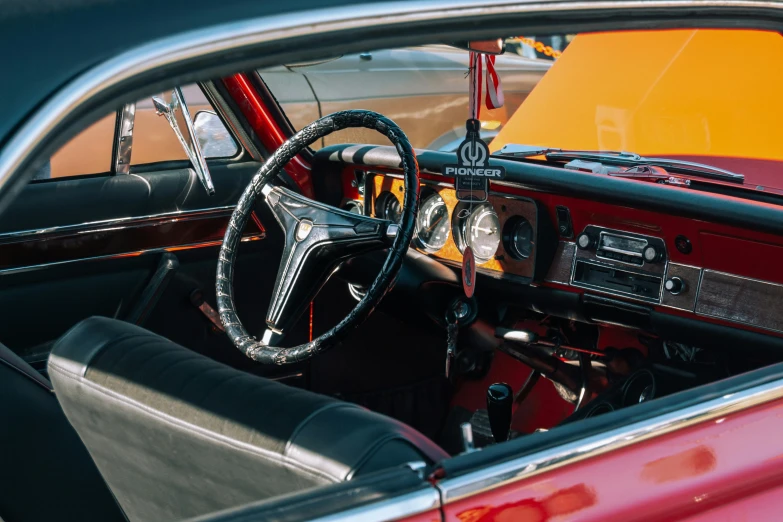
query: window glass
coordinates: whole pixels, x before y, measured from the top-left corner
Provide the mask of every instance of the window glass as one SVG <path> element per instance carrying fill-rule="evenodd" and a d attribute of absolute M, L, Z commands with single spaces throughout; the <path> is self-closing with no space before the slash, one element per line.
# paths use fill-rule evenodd
<path fill-rule="evenodd" d="M 136 102 L 133 147 L 131 158 L 131 166 L 166 161 L 186 160 L 187 156 L 178 139 L 165 118 L 156 114 L 151 97 L 147 97 Z M 191 116 L 194 121 L 202 150 L 207 158 L 234 157 L 239 151 L 238 146 L 228 130 L 222 122 L 198 85 L 192 84 L 181 88 Z M 170 96 L 159 96 L 168 100 Z M 211 114 L 198 115 L 202 112 Z"/>
<path fill-rule="evenodd" d="M 49 162 L 35 175 L 34 179 L 40 179 L 59 178 L 78 175 L 109 173 L 112 169 L 112 154 L 116 117 L 116 113 L 112 113 L 92 125 L 69 141 L 51 157 Z"/>
<path fill-rule="evenodd" d="M 77 135 L 56 152 L 34 177 L 35 180 L 113 172 L 113 153 L 117 114 L 112 112 Z M 136 102 L 131 153 L 131 165 L 137 165 L 168 161 L 187 160 L 187 156 L 178 139 L 165 118 L 157 115 L 150 96 Z M 203 152 L 207 158 L 231 158 L 239 153 L 238 145 L 199 87 L 194 84 L 182 88 Z"/>
<path fill-rule="evenodd" d="M 414 147 L 438 150 L 454 150 L 465 135 L 465 122 L 468 110 L 468 79 L 469 55 L 467 51 L 444 45 L 425 46 L 390 49 L 347 55 L 331 60 L 264 69 L 259 72 L 297 130 L 321 116 L 345 109 L 364 109 L 381 113 L 393 120 L 405 131 Z M 482 137 L 488 140 L 495 136 L 552 65 L 554 59 L 518 43 L 513 49 L 496 59 L 496 67 L 504 82 L 505 106 L 490 111 L 484 104 L 481 111 Z M 327 136 L 321 143 L 314 144 L 312 148 L 339 143 L 389 144 L 387 137 L 368 129 L 346 129 Z M 565 38 L 550 42 L 555 46 L 565 46 Z"/>

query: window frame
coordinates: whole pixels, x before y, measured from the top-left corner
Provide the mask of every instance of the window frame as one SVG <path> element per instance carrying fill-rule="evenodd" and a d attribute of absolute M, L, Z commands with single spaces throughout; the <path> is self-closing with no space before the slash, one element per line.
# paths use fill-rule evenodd
<path fill-rule="evenodd" d="M 31 179 L 30 184 L 50 183 L 90 178 L 129 175 L 167 170 L 193 168 L 192 163 L 187 159 L 170 160 L 132 165 L 133 136 L 136 102 L 124 105 L 115 111 L 115 123 L 113 132 L 110 170 L 102 172 L 36 179 Z M 237 146 L 237 153 L 231 157 L 221 158 L 209 158 L 205 161 L 210 165 L 219 166 L 251 160 L 260 160 L 262 156 L 253 142 L 245 133 L 225 98 L 216 87 L 214 82 L 197 82 L 196 84 L 205 96 L 213 111 L 219 118 Z M 79 135 L 77 132 L 71 139 Z M 127 150 L 121 151 L 124 146 Z"/>

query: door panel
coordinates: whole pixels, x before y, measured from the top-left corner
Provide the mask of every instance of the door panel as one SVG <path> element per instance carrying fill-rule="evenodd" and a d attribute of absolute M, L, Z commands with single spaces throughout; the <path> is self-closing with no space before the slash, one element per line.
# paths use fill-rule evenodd
<path fill-rule="evenodd" d="M 80 225 L 97 221 L 123 218 L 153 216 L 159 214 L 211 209 L 233 205 L 261 164 L 256 162 L 209 165 L 216 191 L 215 196 L 208 196 L 191 168 L 180 168 L 125 175 L 87 177 L 39 182 L 28 185 L 5 212 L 0 217 L 0 233 L 30 231 L 51 227 Z M 0 236 L 0 241 L 5 241 L 4 236 Z"/>
<path fill-rule="evenodd" d="M 177 257 L 161 295 L 155 295 L 153 310 L 145 315 L 142 325 L 185 346 L 231 363 L 238 355 L 236 366 L 249 363 L 190 299 L 195 291 L 201 292 L 209 305 L 215 306 L 214 289 L 216 263 L 222 237 L 238 197 L 260 165 L 256 162 L 211 165 L 216 195 L 208 196 L 190 168 L 138 174 L 81 178 L 30 184 L 0 219 L 0 340 L 28 360 L 42 367 L 52 342 L 80 320 L 96 314 L 128 320 L 143 295 L 148 295 L 163 254 Z M 246 230 L 236 271 L 237 304 L 251 333 L 260 334 L 280 258 L 282 235 L 275 223 L 267 235 L 262 222 L 273 223 L 262 202 Z"/>

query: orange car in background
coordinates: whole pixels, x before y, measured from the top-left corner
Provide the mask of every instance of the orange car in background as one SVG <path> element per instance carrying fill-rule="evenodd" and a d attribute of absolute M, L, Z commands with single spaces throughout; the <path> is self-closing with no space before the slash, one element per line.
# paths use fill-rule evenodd
<path fill-rule="evenodd" d="M 783 110 L 780 86 L 783 82 L 783 69 L 777 65 L 783 58 L 783 37 L 780 33 L 744 30 L 706 30 L 702 29 L 581 34 L 576 37 L 490 145 L 493 152 L 510 143 L 583 150 L 632 151 L 639 154 L 698 162 L 744 174 L 746 185 L 783 189 L 783 147 L 778 139 Z"/>

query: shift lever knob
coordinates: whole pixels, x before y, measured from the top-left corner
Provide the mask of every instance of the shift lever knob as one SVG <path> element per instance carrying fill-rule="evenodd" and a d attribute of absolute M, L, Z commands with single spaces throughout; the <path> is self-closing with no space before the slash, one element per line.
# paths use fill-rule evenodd
<path fill-rule="evenodd" d="M 514 399 L 512 387 L 505 383 L 494 383 L 489 386 L 487 390 L 487 409 L 490 426 L 494 439 L 496 443 L 508 440 L 512 417 L 512 408 Z"/>

